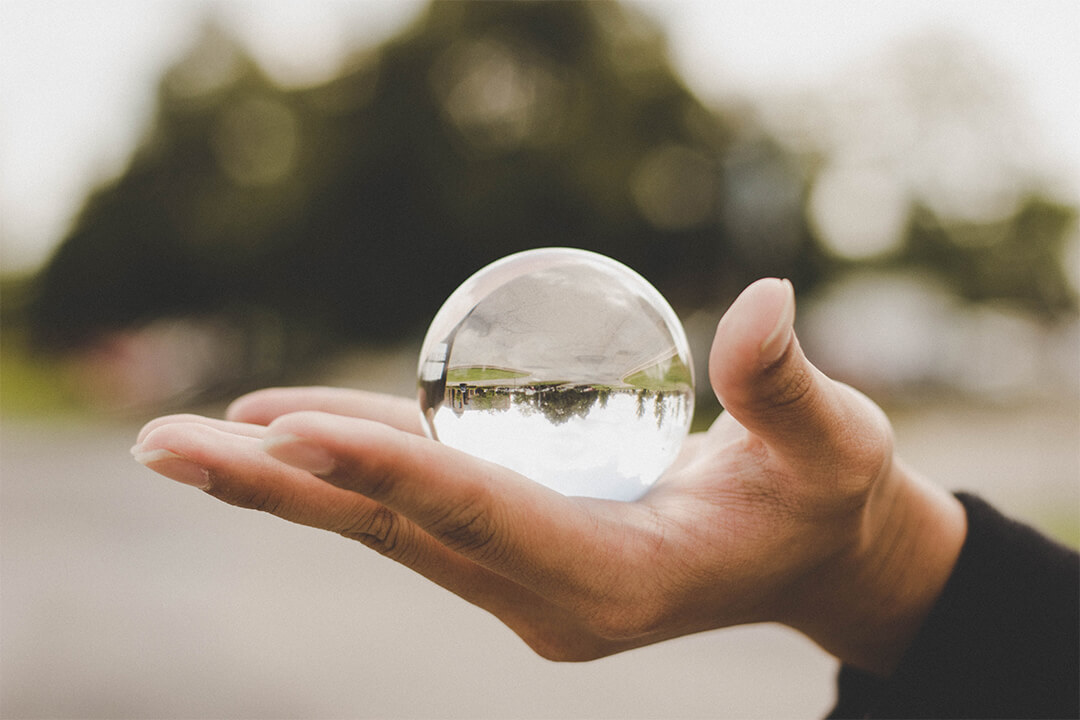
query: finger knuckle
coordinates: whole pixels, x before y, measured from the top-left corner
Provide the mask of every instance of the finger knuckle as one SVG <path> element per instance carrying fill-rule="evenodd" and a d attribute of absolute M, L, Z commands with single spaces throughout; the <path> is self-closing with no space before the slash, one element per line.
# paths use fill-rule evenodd
<path fill-rule="evenodd" d="M 840 390 L 849 394 L 854 402 L 852 411 L 858 422 L 861 431 L 843 444 L 843 452 L 839 453 L 842 466 L 838 486 L 842 490 L 847 490 L 857 495 L 865 493 L 889 469 L 894 453 L 895 441 L 891 425 L 881 409 L 860 393 L 842 385 Z"/>
<path fill-rule="evenodd" d="M 342 536 L 359 542 L 383 555 L 392 556 L 398 550 L 401 532 L 401 520 L 397 513 L 384 506 L 377 506 L 347 520 L 337 531 Z"/>
<path fill-rule="evenodd" d="M 506 548 L 497 530 L 498 524 L 491 515 L 491 511 L 478 501 L 464 503 L 448 511 L 434 522 L 434 527 L 442 543 L 453 551 L 464 554 L 479 560 L 495 561 L 502 557 Z"/>
<path fill-rule="evenodd" d="M 814 386 L 814 380 L 812 375 L 806 368 L 798 367 L 789 371 L 775 383 L 770 384 L 771 390 L 762 400 L 762 404 L 771 411 L 784 411 L 789 408 L 800 405 L 809 399 L 811 391 Z"/>

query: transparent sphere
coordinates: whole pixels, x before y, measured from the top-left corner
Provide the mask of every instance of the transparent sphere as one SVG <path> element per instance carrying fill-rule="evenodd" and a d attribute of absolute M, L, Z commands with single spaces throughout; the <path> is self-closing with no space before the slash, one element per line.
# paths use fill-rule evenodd
<path fill-rule="evenodd" d="M 660 293 L 638 274 L 608 257 L 577 249 L 549 248 L 520 252 L 495 262 L 470 277 L 449 297 L 432 322 L 420 351 L 419 398 L 426 430 L 432 439 L 504 466 L 564 494 L 622 500 L 638 499 L 673 461 L 689 429 L 694 403 L 692 364 L 686 337 L 678 318 Z"/>

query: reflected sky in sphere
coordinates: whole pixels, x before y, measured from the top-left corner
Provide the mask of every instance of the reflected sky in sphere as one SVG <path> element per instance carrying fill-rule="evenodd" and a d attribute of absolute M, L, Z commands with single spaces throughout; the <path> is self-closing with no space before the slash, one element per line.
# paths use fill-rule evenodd
<path fill-rule="evenodd" d="M 419 396 L 427 434 L 441 442 L 516 471 L 564 494 L 631 501 L 642 496 L 674 459 L 686 435 L 693 412 L 693 380 L 688 345 L 680 321 L 665 300 L 643 277 L 608 257 L 567 248 L 545 248 L 511 255 L 479 271 L 450 296 L 431 324 L 420 355 Z"/>

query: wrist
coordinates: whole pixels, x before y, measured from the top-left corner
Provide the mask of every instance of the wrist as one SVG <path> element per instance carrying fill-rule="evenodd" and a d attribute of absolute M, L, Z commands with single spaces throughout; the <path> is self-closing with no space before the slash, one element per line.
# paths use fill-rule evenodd
<path fill-rule="evenodd" d="M 958 499 L 896 462 L 868 497 L 850 547 L 836 557 L 815 579 L 816 591 L 810 595 L 818 600 L 804 605 L 804 611 L 790 623 L 843 662 L 881 676 L 891 674 L 914 639 L 949 579 L 963 544 L 967 529 L 965 512 Z"/>

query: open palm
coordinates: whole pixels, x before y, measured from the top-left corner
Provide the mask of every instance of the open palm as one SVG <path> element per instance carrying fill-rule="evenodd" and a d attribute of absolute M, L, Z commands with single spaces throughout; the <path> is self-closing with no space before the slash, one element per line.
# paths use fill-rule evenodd
<path fill-rule="evenodd" d="M 197 486 L 232 505 L 254 508 L 358 540 L 496 615 L 542 656 L 563 660 L 586 660 L 688 633 L 747 622 L 780 621 L 800 629 L 839 656 L 872 669 L 888 669 L 933 599 L 920 596 L 880 612 L 882 597 L 898 595 L 897 580 L 910 583 L 909 538 L 893 531 L 911 512 L 937 513 L 956 525 L 955 509 L 938 492 L 907 473 L 893 456 L 890 426 L 882 413 L 863 396 L 825 377 L 806 360 L 791 329 L 795 304 L 789 283 L 765 279 L 748 288 L 720 322 L 710 358 L 710 383 L 727 409 L 707 432 L 690 436 L 675 464 L 641 500 L 631 503 L 563 496 L 502 467 L 475 458 L 423 437 L 414 401 L 363 392 L 322 388 L 273 389 L 250 394 L 234 403 L 225 421 L 181 415 L 157 419 L 141 432 L 135 457 L 160 473 Z M 941 589 L 932 572 L 928 594 Z"/>

